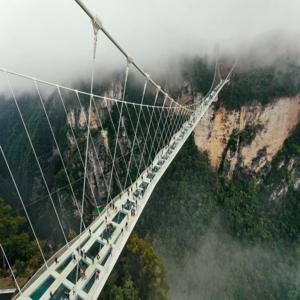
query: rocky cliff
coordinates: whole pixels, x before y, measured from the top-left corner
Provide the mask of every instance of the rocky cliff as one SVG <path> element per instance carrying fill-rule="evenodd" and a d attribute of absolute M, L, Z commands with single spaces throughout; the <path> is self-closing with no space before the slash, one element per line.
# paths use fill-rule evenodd
<path fill-rule="evenodd" d="M 211 108 L 198 125 L 195 130 L 195 142 L 199 150 L 207 152 L 211 164 L 214 169 L 218 169 L 224 176 L 231 177 L 236 169 L 240 169 L 251 174 L 260 172 L 261 170 L 268 169 L 273 158 L 282 147 L 284 142 L 290 135 L 298 122 L 300 107 L 300 95 L 289 98 L 281 98 L 270 104 L 264 106 L 260 104 L 244 106 L 239 110 L 228 110 L 222 106 L 216 109 Z"/>

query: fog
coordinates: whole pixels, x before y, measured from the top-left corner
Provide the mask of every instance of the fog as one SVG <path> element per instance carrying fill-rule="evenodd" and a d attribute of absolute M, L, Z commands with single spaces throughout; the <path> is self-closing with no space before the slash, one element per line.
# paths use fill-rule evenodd
<path fill-rule="evenodd" d="M 86 5 L 98 15 L 106 28 L 148 72 L 158 74 L 166 69 L 172 70 L 173 61 L 181 56 L 211 54 L 217 43 L 223 51 L 241 51 L 245 44 L 250 44 L 259 37 L 270 32 L 280 32 L 281 36 L 291 36 L 294 42 L 293 36 L 299 29 L 298 14 L 300 10 L 300 2 L 296 0 L 223 0 L 188 0 L 184 1 L 164 0 L 154 0 L 150 1 L 140 0 L 117 0 L 107 1 L 85 0 Z M 0 43 L 1 47 L 0 67 L 56 82 L 68 82 L 78 78 L 83 78 L 89 74 L 90 70 L 92 51 L 92 27 L 88 18 L 73 0 L 28 0 L 24 1 L 16 0 L 2 1 L 0 3 Z M 97 57 L 98 69 L 103 70 L 114 68 L 120 68 L 125 61 L 102 34 L 100 34 Z"/>
<path fill-rule="evenodd" d="M 214 299 L 276 299 L 284 290 L 290 299 L 298 299 L 299 291 L 294 288 L 299 284 L 300 276 L 300 264 L 291 263 L 291 259 L 294 255 L 293 252 L 286 248 L 283 253 L 270 244 L 256 243 L 249 244 L 240 242 L 228 234 L 221 224 L 219 217 L 215 216 L 210 226 L 203 236 L 193 237 L 197 251 L 187 251 L 184 257 L 180 259 L 179 264 L 170 253 L 170 249 L 166 249 L 164 244 L 157 246 L 157 250 L 163 258 L 167 268 L 168 279 L 170 286 L 170 298 L 176 300 L 187 299 L 191 300 Z"/>

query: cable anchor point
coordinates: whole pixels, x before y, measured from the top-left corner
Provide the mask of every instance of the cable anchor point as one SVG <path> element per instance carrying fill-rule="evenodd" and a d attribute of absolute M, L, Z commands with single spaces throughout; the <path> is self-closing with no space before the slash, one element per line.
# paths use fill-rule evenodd
<path fill-rule="evenodd" d="M 99 16 L 95 15 L 92 20 L 93 30 L 94 28 L 94 34 L 97 35 L 98 31 L 101 30 L 102 30 L 103 26 L 102 21 L 97 17 Z"/>
<path fill-rule="evenodd" d="M 134 63 L 134 59 L 129 55 L 127 57 L 127 64 L 129 65 Z"/>

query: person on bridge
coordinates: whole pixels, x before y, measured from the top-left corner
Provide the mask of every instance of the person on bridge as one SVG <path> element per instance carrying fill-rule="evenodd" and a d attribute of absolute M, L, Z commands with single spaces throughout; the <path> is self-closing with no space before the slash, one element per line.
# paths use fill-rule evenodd
<path fill-rule="evenodd" d="M 87 278 L 86 277 L 85 271 L 86 270 L 82 269 L 80 271 L 80 277 L 83 279 Z"/>
<path fill-rule="evenodd" d="M 99 271 L 96 271 L 95 276 L 97 281 L 99 278 L 99 273 L 100 275 Z"/>

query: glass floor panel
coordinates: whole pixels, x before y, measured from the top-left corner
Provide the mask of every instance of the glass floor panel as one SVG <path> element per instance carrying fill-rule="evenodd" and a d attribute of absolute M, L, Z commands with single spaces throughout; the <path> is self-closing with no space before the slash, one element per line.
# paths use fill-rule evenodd
<path fill-rule="evenodd" d="M 137 190 L 132 194 L 136 197 L 138 197 L 142 194 L 142 190 L 138 189 L 139 190 Z"/>
<path fill-rule="evenodd" d="M 40 299 L 43 295 L 48 289 L 55 280 L 52 276 L 49 276 L 32 294 L 30 296 L 31 299 L 36 300 Z"/>
<path fill-rule="evenodd" d="M 78 268 L 76 264 L 75 266 L 72 271 L 71 271 L 67 277 L 68 280 L 74 284 L 76 283 L 76 279 L 77 280 L 77 282 L 80 277 L 80 271 L 81 269 L 85 271 L 89 265 L 82 260 L 80 260 L 79 263 Z M 76 275 L 77 272 L 77 277 Z"/>
<path fill-rule="evenodd" d="M 89 292 L 93 285 L 96 280 L 96 272 L 100 272 L 99 271 L 95 271 L 91 277 L 88 281 L 86 285 L 84 286 L 83 290 L 84 292 L 89 293 Z"/>
<path fill-rule="evenodd" d="M 135 204 L 131 201 L 127 199 L 126 203 L 122 205 L 122 209 L 130 210 L 134 205 Z"/>
<path fill-rule="evenodd" d="M 56 300 L 69 299 L 69 295 L 70 291 L 67 287 L 64 286 L 66 285 L 61 284 L 57 290 L 53 293 L 53 297 L 50 299 Z"/>
<path fill-rule="evenodd" d="M 86 253 L 86 254 L 89 258 L 93 260 L 97 255 L 99 253 L 103 246 L 103 244 L 97 241 L 94 242 L 94 243 L 89 249 Z"/>
<path fill-rule="evenodd" d="M 62 273 L 63 271 L 70 262 L 72 260 L 72 256 L 70 255 L 68 258 L 63 261 L 64 262 L 60 264 L 56 270 L 58 273 Z"/>
<path fill-rule="evenodd" d="M 143 189 L 143 190 L 147 189 L 147 188 L 149 184 L 146 182 L 142 182 L 139 187 Z"/>
<path fill-rule="evenodd" d="M 147 175 L 147 179 L 148 178 L 152 180 L 155 176 L 155 174 L 154 173 L 150 173 Z"/>
<path fill-rule="evenodd" d="M 109 258 L 111 254 L 111 253 L 112 252 L 108 251 L 105 256 L 101 263 L 101 264 L 103 267 Z"/>
<path fill-rule="evenodd" d="M 158 172 L 159 171 L 159 167 L 158 166 L 154 166 L 152 169 L 152 172 Z"/>
<path fill-rule="evenodd" d="M 115 230 L 115 228 L 112 224 L 108 224 L 106 229 L 104 230 L 100 236 L 102 239 L 107 240 L 110 238 Z"/>
<path fill-rule="evenodd" d="M 112 221 L 118 224 L 120 224 L 125 217 L 127 215 L 124 213 L 119 211 L 113 219 Z"/>

